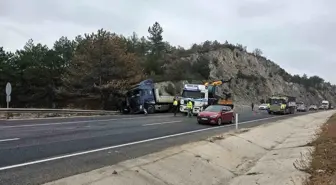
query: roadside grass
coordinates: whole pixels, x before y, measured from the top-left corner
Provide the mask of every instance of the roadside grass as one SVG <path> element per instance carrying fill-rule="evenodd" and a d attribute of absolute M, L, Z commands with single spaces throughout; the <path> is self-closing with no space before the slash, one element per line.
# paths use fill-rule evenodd
<path fill-rule="evenodd" d="M 312 156 L 310 166 L 304 171 L 308 172 L 311 176 L 306 180 L 305 185 L 336 185 L 336 113 L 321 127 L 321 131 L 315 141 L 310 144 L 316 149 L 312 152 Z"/>

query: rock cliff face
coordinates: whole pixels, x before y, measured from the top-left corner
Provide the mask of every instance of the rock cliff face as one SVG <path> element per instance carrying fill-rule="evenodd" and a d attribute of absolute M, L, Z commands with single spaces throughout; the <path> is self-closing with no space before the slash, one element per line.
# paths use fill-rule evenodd
<path fill-rule="evenodd" d="M 197 53 L 191 54 L 187 59 L 193 62 L 197 60 L 201 55 L 209 61 L 210 73 L 209 78 L 214 80 L 227 79 L 233 76 L 233 80 L 229 83 L 218 87 L 219 93 L 223 92 L 224 90 L 229 91 L 232 93 L 235 103 L 242 105 L 248 105 L 252 102 L 258 105 L 263 98 L 265 100 L 273 94 L 284 94 L 297 97 L 297 101 L 302 101 L 308 105 L 313 104 L 320 105 L 323 99 L 327 99 L 335 106 L 336 91 L 335 86 L 327 85 L 325 83 L 319 84 L 319 88 L 313 87 L 306 87 L 300 84 L 291 82 L 291 80 L 286 79 L 286 72 L 275 63 L 262 57 L 257 56 L 237 49 L 224 48 L 210 51 L 201 54 Z M 182 86 L 180 81 L 175 87 L 176 93 L 180 93 Z"/>

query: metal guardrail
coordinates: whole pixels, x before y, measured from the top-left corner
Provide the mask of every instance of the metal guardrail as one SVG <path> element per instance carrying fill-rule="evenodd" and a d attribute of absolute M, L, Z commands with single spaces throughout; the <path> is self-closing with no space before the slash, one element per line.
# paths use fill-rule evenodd
<path fill-rule="evenodd" d="M 57 113 L 61 114 L 72 113 L 86 113 L 91 114 L 89 113 L 96 114 L 107 114 L 116 113 L 119 111 L 114 111 L 96 110 L 91 110 L 73 109 L 47 109 L 29 108 L 0 108 L 0 113 Z"/>

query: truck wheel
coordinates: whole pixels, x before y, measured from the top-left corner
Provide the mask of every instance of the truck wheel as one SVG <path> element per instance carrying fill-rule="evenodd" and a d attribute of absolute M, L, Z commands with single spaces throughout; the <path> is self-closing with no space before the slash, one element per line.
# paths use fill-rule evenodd
<path fill-rule="evenodd" d="M 153 105 L 149 105 L 148 108 L 148 114 L 152 114 L 155 113 L 155 107 Z"/>

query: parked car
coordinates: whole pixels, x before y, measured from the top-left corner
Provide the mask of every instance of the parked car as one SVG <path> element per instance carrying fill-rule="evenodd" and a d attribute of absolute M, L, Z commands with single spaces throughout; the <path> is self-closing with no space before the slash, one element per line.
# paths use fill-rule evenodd
<path fill-rule="evenodd" d="M 306 105 L 302 102 L 298 103 L 297 104 L 297 111 L 300 112 L 306 112 L 307 110 L 307 109 Z"/>
<path fill-rule="evenodd" d="M 259 105 L 258 109 L 259 107 L 259 110 L 267 110 L 268 109 L 268 105 L 266 104 L 263 104 Z"/>
<path fill-rule="evenodd" d="M 234 113 L 230 106 L 216 105 L 212 105 L 208 107 L 204 110 L 205 111 L 200 112 L 197 117 L 197 120 L 199 124 L 212 124 L 221 125 L 224 123 L 233 123 L 235 118 L 234 117 Z"/>
<path fill-rule="evenodd" d="M 311 110 L 316 110 L 314 111 L 318 110 L 318 107 L 315 105 L 310 105 L 308 109 Z"/>
<path fill-rule="evenodd" d="M 320 106 L 319 107 L 320 110 L 324 110 L 325 108 L 326 107 L 322 105 Z"/>

